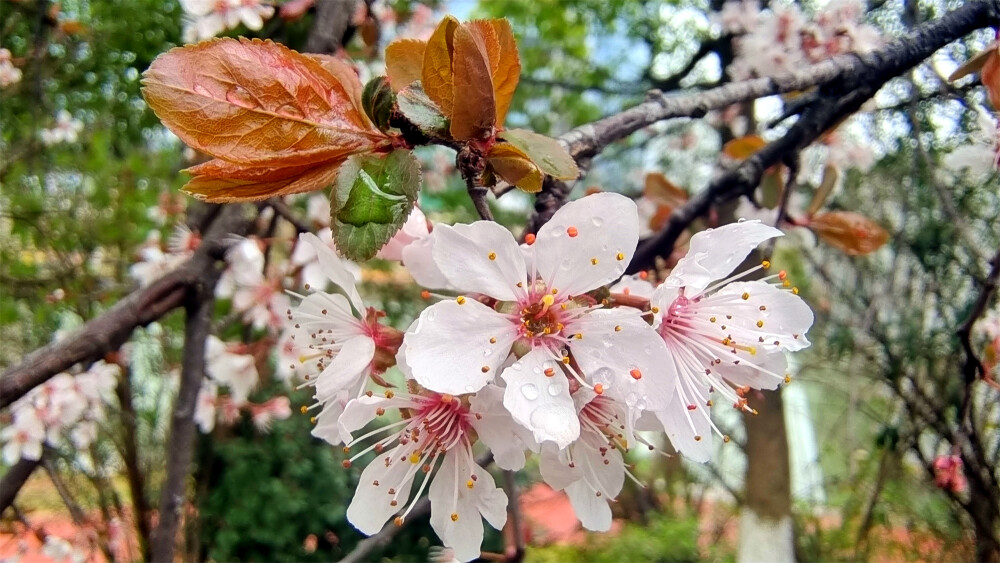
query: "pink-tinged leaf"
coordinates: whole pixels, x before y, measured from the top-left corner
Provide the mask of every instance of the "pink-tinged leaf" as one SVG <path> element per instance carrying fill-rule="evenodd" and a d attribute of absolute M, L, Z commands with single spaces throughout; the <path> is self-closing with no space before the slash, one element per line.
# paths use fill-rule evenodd
<path fill-rule="evenodd" d="M 849 255 L 864 255 L 874 252 L 888 241 L 889 233 L 872 220 L 858 213 L 847 211 L 835 211 L 817 215 L 811 218 L 808 225 L 823 241 L 839 249 Z"/>
<path fill-rule="evenodd" d="M 371 150 L 386 138 L 370 122 L 359 107 L 360 83 L 335 63 L 306 56 L 269 41 L 226 38 L 173 49 L 158 57 L 144 74 L 143 92 L 150 106 L 167 127 L 191 147 L 227 161 L 246 165 L 275 167 L 315 164 Z"/>
<path fill-rule="evenodd" d="M 274 197 L 323 189 L 333 184 L 340 168 L 346 157 L 316 164 L 276 168 L 266 167 L 248 167 L 237 165 L 216 159 L 185 171 L 195 176 L 182 189 L 198 199 L 214 203 L 261 200 Z"/>

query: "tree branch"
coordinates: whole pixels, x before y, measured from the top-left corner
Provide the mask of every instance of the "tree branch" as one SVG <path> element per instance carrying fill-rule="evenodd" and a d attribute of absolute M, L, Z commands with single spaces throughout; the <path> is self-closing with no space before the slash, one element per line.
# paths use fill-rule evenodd
<path fill-rule="evenodd" d="M 888 81 L 916 65 L 949 42 L 1000 18 L 1000 0 L 984 0 L 967 4 L 935 21 L 922 25 L 907 37 L 896 41 L 878 51 L 862 56 L 848 56 L 854 69 L 839 80 L 820 87 L 816 100 L 804 109 L 799 119 L 783 137 L 769 144 L 736 167 L 710 183 L 706 189 L 696 194 L 683 206 L 675 210 L 664 229 L 640 244 L 628 271 L 633 272 L 650 267 L 656 257 L 671 252 L 678 237 L 695 219 L 705 214 L 712 205 L 725 202 L 752 193 L 759 183 L 764 171 L 812 143 L 825 132 L 856 111 Z"/>
<path fill-rule="evenodd" d="M 962 371 L 966 386 L 971 385 L 981 375 L 984 379 L 988 376 L 982 363 L 976 355 L 971 340 L 972 329 L 977 320 L 983 315 L 1000 283 L 1000 249 L 990 261 L 991 269 L 987 277 L 982 283 L 982 288 L 967 318 L 956 332 L 966 356 Z M 971 400 L 971 391 L 967 391 L 964 401 L 963 414 L 967 413 L 969 404 Z M 963 416 L 963 420 L 968 417 Z"/>
<path fill-rule="evenodd" d="M 176 537 L 185 496 L 185 486 L 191 463 L 195 429 L 194 413 L 205 370 L 205 345 L 209 334 L 214 306 L 214 288 L 221 274 L 221 269 L 213 268 L 208 270 L 201 284 L 189 297 L 186 307 L 185 339 L 180 386 L 173 411 L 170 438 L 167 446 L 168 458 L 159 511 L 159 524 L 152 534 L 152 561 L 162 563 L 173 563 Z"/>
<path fill-rule="evenodd" d="M 968 3 L 936 20 L 921 25 L 908 35 L 866 55 L 844 54 L 800 70 L 769 77 L 736 82 L 699 92 L 670 95 L 652 91 L 645 102 L 622 112 L 573 129 L 559 138 L 577 161 L 594 157 L 610 144 L 654 123 L 668 119 L 682 117 L 701 117 L 711 110 L 721 109 L 733 104 L 776 94 L 807 90 L 817 86 L 848 93 L 852 87 L 881 85 L 921 62 L 941 47 L 975 30 L 996 24 L 1000 19 L 1000 0 L 980 0 Z M 547 181 L 536 201 L 534 214 L 529 222 L 530 226 L 544 224 L 565 201 L 567 196 L 553 197 L 547 195 L 546 190 L 552 183 Z M 810 107 L 823 102 L 824 95 L 819 100 Z"/>
<path fill-rule="evenodd" d="M 6 369 L 0 379 L 0 408 L 8 406 L 33 388 L 57 374 L 68 370 L 77 363 L 98 359 L 120 348 L 130 337 L 134 329 L 152 323 L 183 304 L 192 287 L 196 286 L 215 260 L 220 257 L 226 245 L 225 238 L 231 234 L 244 234 L 251 223 L 244 216 L 245 206 L 228 205 L 208 227 L 204 241 L 191 259 L 146 287 L 132 293 L 103 314 L 85 324 L 63 339 L 49 344 L 27 355 L 20 364 Z"/>
<path fill-rule="evenodd" d="M 41 464 L 41 460 L 30 460 L 22 458 L 9 469 L 0 482 L 0 515 L 13 504 L 17 494 L 33 472 Z"/>

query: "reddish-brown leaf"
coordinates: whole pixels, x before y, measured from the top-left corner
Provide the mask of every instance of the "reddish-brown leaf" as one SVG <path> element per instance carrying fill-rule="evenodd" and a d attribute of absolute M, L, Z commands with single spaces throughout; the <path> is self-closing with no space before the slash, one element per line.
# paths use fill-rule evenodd
<path fill-rule="evenodd" d="M 144 75 L 144 94 L 150 106 L 166 126 L 190 146 L 226 161 L 254 166 L 287 166 L 315 164 L 370 150 L 386 137 L 373 127 L 358 105 L 360 85 L 345 72 L 331 73 L 329 60 L 322 64 L 316 60 L 269 41 L 241 39 L 218 39 L 171 50 L 157 58 Z"/>
<path fill-rule="evenodd" d="M 446 16 L 440 23 L 427 42 L 421 72 L 422 85 L 429 98 L 439 107 L 445 117 L 451 118 L 454 94 L 452 64 L 453 42 L 455 32 L 459 26 L 458 20 L 451 16 Z"/>
<path fill-rule="evenodd" d="M 766 141 L 758 135 L 751 135 L 731 140 L 724 145 L 723 150 L 723 154 L 733 159 L 742 160 L 747 158 L 762 148 L 766 145 Z"/>
<path fill-rule="evenodd" d="M 822 240 L 850 255 L 864 255 L 873 252 L 886 243 L 889 237 L 889 233 L 872 220 L 858 213 L 847 211 L 835 211 L 817 215 L 811 218 L 808 225 Z"/>
<path fill-rule="evenodd" d="M 495 125 L 499 126 L 503 124 L 519 80 L 521 65 L 517 48 L 512 29 L 508 19 L 492 19 L 490 20 L 477 20 L 465 24 L 483 37 L 487 57 L 489 61 L 496 111 Z"/>
<path fill-rule="evenodd" d="M 317 62 L 342 85 L 356 111 L 369 125 L 371 129 L 377 129 L 367 116 L 362 104 L 363 85 L 356 69 L 352 64 L 338 57 L 324 54 L 304 53 L 305 56 Z"/>
<path fill-rule="evenodd" d="M 292 166 L 277 168 L 265 167 L 245 167 L 217 159 L 185 170 L 194 176 L 182 189 L 198 199 L 214 203 L 262 200 L 270 197 L 294 194 L 322 189 L 333 183 L 341 165 L 347 158 L 344 157 L 312 165 Z"/>
<path fill-rule="evenodd" d="M 980 72 L 980 78 L 982 83 L 987 91 L 988 97 L 994 109 L 1000 111 L 1000 41 L 998 41 L 990 56 L 986 60 Z"/>
<path fill-rule="evenodd" d="M 390 85 L 393 91 L 397 92 L 409 86 L 416 81 L 421 80 L 424 56 L 427 45 L 426 41 L 411 39 L 398 39 L 388 45 L 385 52 L 386 70 Z"/>
<path fill-rule="evenodd" d="M 839 172 L 837 168 L 829 164 L 824 167 L 824 171 L 822 181 L 817 191 L 814 195 L 807 211 L 807 215 L 813 215 L 817 213 L 832 192 L 837 182 L 839 176 Z"/>
<path fill-rule="evenodd" d="M 488 162 L 496 174 L 507 182 L 529 193 L 534 193 L 541 190 L 544 177 L 543 173 L 525 153 L 516 147 L 508 143 L 497 143 L 491 150 L 488 156 Z"/>
<path fill-rule="evenodd" d="M 955 70 L 948 78 L 949 81 L 955 81 L 965 76 L 981 70 L 990 56 L 1000 50 L 1000 41 L 994 41 L 985 49 L 975 55 Z"/>
<path fill-rule="evenodd" d="M 669 181 L 662 173 L 656 172 L 651 172 L 646 175 L 645 180 L 644 195 L 662 206 L 667 206 L 667 216 L 671 210 L 680 206 L 687 202 L 688 198 L 687 192 Z"/>
<path fill-rule="evenodd" d="M 496 109 L 489 54 L 490 50 L 498 50 L 498 40 L 491 27 L 462 25 L 454 33 L 453 67 L 455 92 L 452 109 L 450 129 L 452 137 L 457 140 L 464 140 L 488 138 L 495 133 Z"/>

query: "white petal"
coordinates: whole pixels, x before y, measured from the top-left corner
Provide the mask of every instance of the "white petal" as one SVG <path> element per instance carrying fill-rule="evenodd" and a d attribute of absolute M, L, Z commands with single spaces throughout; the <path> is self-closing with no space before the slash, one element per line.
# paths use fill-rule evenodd
<path fill-rule="evenodd" d="M 322 266 L 327 277 L 346 294 L 351 303 L 357 311 L 362 312 L 365 308 L 356 287 L 354 278 L 343 260 L 326 244 L 318 237 L 311 233 L 302 233 L 299 237 L 300 242 L 304 242 L 311 245 L 315 250 L 319 261 Z"/>
<path fill-rule="evenodd" d="M 687 255 L 679 261 L 664 284 L 673 287 L 688 287 L 687 296 L 692 297 L 706 288 L 714 281 L 726 277 L 761 243 L 772 238 L 783 235 L 781 231 L 758 221 L 744 221 L 697 233 L 691 239 Z"/>
<path fill-rule="evenodd" d="M 753 281 L 729 283 L 708 299 L 748 293 L 749 298 L 743 302 L 747 307 L 734 312 L 730 324 L 741 328 L 753 335 L 751 342 L 756 342 L 760 336 L 768 343 L 778 340 L 780 348 L 791 351 L 797 351 L 808 347 L 810 343 L 805 335 L 814 322 L 814 314 L 804 300 L 792 293 L 765 282 Z M 764 326 L 760 328 L 756 326 L 756 320 L 762 320 Z M 766 310 L 760 312 L 760 306 L 765 306 Z"/>
<path fill-rule="evenodd" d="M 475 392 L 494 379 L 499 367 L 507 357 L 511 346 L 517 336 L 516 327 L 507 317 L 469 297 L 461 306 L 457 301 L 442 301 L 423 311 L 413 329 L 405 335 L 406 359 L 415 380 L 421 385 L 436 392 L 456 395 Z M 496 343 L 489 342 L 492 337 Z"/>
<path fill-rule="evenodd" d="M 361 396 L 348 402 L 344 408 L 338 419 L 338 432 L 340 436 L 350 436 L 355 432 L 363 428 L 378 416 L 377 411 L 378 407 L 384 407 L 391 400 L 378 396 Z"/>
<path fill-rule="evenodd" d="M 606 531 L 610 529 L 612 521 L 612 514 L 607 500 L 603 496 L 599 497 L 584 481 L 580 480 L 568 486 L 565 490 L 573 507 L 575 513 L 584 527 L 593 531 Z"/>
<path fill-rule="evenodd" d="M 787 367 L 785 353 L 779 350 L 760 351 L 754 356 L 741 352 L 738 365 L 724 356 L 724 361 L 713 368 L 715 374 L 739 386 L 748 386 L 755 389 L 774 389 L 783 382 Z"/>
<path fill-rule="evenodd" d="M 570 467 L 566 450 L 559 451 L 552 443 L 543 446 L 539 463 L 539 467 L 542 478 L 549 486 L 556 490 L 562 490 L 583 477 L 579 467 Z"/>
<path fill-rule="evenodd" d="M 451 285 L 434 260 L 432 250 L 437 239 L 436 234 L 439 228 L 428 236 L 414 241 L 402 248 L 400 255 L 404 265 L 417 284 L 426 288 L 454 290 L 455 288 Z"/>
<path fill-rule="evenodd" d="M 619 282 L 610 287 L 611 293 L 623 293 L 637 297 L 650 298 L 653 294 L 655 287 L 652 283 L 641 278 L 639 274 L 623 277 Z"/>
<path fill-rule="evenodd" d="M 638 218 L 636 206 L 632 200 L 619 194 L 601 193 L 588 196 L 566 204 L 538 232 L 533 246 L 538 273 L 550 288 L 554 287 L 571 295 L 578 295 L 614 281 L 623 274 L 634 253 L 638 240 Z M 575 229 L 576 236 L 570 236 L 570 228 Z"/>
<path fill-rule="evenodd" d="M 342 433 L 339 422 L 341 416 L 348 401 L 349 393 L 344 391 L 331 398 L 324 404 L 322 409 L 311 432 L 312 436 L 320 438 L 328 442 L 333 445 L 339 445 L 348 443 L 351 439 L 350 433 Z"/>
<path fill-rule="evenodd" d="M 655 412 L 674 448 L 686 458 L 696 462 L 703 463 L 711 460 L 712 448 L 712 431 L 709 418 L 710 414 L 706 407 L 701 407 L 691 412 L 678 395 L 669 408 Z M 705 388 L 703 392 L 706 396 L 709 390 Z M 695 440 L 695 436 L 700 436 L 700 440 Z"/>
<path fill-rule="evenodd" d="M 630 409 L 645 410 L 655 410 L 666 408 L 677 379 L 672 363 L 663 360 L 669 353 L 661 337 L 642 317 L 636 309 L 596 309 L 567 325 L 566 332 L 583 334 L 582 339 L 572 339 L 570 345 L 573 356 L 583 371 L 583 375 L 593 384 L 602 383 L 606 394 L 626 404 Z M 640 376 L 637 380 L 633 372 Z"/>
<path fill-rule="evenodd" d="M 399 261 L 403 260 L 402 251 L 409 245 L 419 239 L 424 238 L 429 236 L 426 217 L 418 207 L 414 207 L 401 229 L 394 235 L 386 245 L 382 247 L 376 255 L 376 258 L 387 260 Z"/>
<path fill-rule="evenodd" d="M 503 401 L 504 389 L 494 385 L 487 385 L 478 391 L 470 400 L 470 411 L 478 416 L 470 420 L 480 440 L 492 451 L 496 464 L 503 469 L 515 471 L 522 469 L 525 463 L 525 449 L 536 450 L 538 446 L 533 437 L 532 433 L 514 421 L 509 411 L 504 408 Z"/>
<path fill-rule="evenodd" d="M 343 342 L 342 348 L 316 379 L 316 384 L 315 398 L 321 402 L 327 401 L 340 391 L 352 386 L 369 375 L 376 348 L 374 341 L 369 336 L 359 336 Z"/>
<path fill-rule="evenodd" d="M 475 465 L 467 455 L 461 455 L 457 450 L 452 450 L 447 453 L 428 490 L 428 497 L 431 502 L 431 525 L 435 532 L 445 545 L 453 549 L 455 558 L 461 561 L 469 561 L 479 556 L 484 530 L 480 513 L 474 497 L 476 488 L 492 486 L 492 477 L 480 484 L 477 480 L 471 490 L 467 488 L 466 483 L 471 477 Z M 457 519 L 452 521 L 452 515 L 457 515 Z"/>
<path fill-rule="evenodd" d="M 524 284 L 528 276 L 521 252 L 511 233 L 504 227 L 496 223 L 487 221 L 478 221 L 469 225 L 439 226 L 434 230 L 433 259 L 451 285 L 464 291 L 484 294 L 505 301 L 515 301 L 526 294 L 525 290 L 517 287 L 518 283 Z"/>
<path fill-rule="evenodd" d="M 517 422 L 532 431 L 537 442 L 554 441 L 560 448 L 564 448 L 577 439 L 580 433 L 580 426 L 573 400 L 570 396 L 568 382 L 560 364 L 549 357 L 543 349 L 535 349 L 503 371 L 502 377 L 507 383 L 503 404 Z M 546 376 L 546 370 L 550 370 L 553 376 Z"/>
<path fill-rule="evenodd" d="M 376 534 L 391 516 L 406 505 L 413 482 L 413 476 L 405 477 L 412 466 L 408 461 L 401 461 L 400 457 L 408 457 L 411 451 L 404 446 L 398 446 L 383 456 L 375 459 L 367 466 L 361 475 L 357 490 L 346 513 L 347 518 L 357 529 L 368 535 Z M 396 494 L 392 495 L 388 493 L 390 488 L 396 488 Z M 398 502 L 397 506 L 391 506 L 391 501 L 395 498 Z M 385 460 L 389 461 L 388 468 Z"/>
<path fill-rule="evenodd" d="M 316 292 L 306 296 L 293 311 L 292 316 L 295 323 L 300 324 L 302 329 L 299 333 L 307 336 L 313 333 L 318 329 L 323 331 L 323 335 L 330 341 L 337 342 L 358 336 L 365 335 L 363 325 L 353 314 L 348 300 L 341 295 L 322 292 Z"/>

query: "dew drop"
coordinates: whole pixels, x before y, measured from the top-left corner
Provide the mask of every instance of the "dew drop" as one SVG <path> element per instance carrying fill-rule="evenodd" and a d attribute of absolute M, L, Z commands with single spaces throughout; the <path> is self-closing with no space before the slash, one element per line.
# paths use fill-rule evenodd
<path fill-rule="evenodd" d="M 737 222 L 740 223 L 744 223 L 747 219 L 742 217 L 740 218 L 739 218 Z"/>
<path fill-rule="evenodd" d="M 522 394 L 526 399 L 530 400 L 534 400 L 538 398 L 539 394 L 537 387 L 534 384 L 529 383 L 522 385 L 521 390 Z"/>
<path fill-rule="evenodd" d="M 251 93 L 241 86 L 237 85 L 229 89 L 226 94 L 226 99 L 232 104 L 247 108 L 255 107 L 255 103 Z"/>
<path fill-rule="evenodd" d="M 626 395 L 625 400 L 626 405 L 631 408 L 635 408 L 641 399 L 641 398 L 636 392 L 631 392 Z"/>
<path fill-rule="evenodd" d="M 563 385 L 558 382 L 553 382 L 548 386 L 547 390 L 550 396 L 554 397 L 560 395 L 563 389 Z"/>
<path fill-rule="evenodd" d="M 576 417 L 576 414 L 572 408 L 560 405 L 549 405 L 549 406 L 537 408 L 531 413 L 530 418 L 531 425 L 536 429 L 541 431 L 550 436 L 556 435 L 563 436 L 567 433 L 567 421 Z"/>
<path fill-rule="evenodd" d="M 511 367 L 513 370 L 518 371 L 522 370 L 523 365 L 519 362 L 515 362 Z"/>
<path fill-rule="evenodd" d="M 592 219 L 592 224 L 596 227 L 600 227 L 602 226 L 604 222 L 603 218 L 596 216 L 595 215 Z"/>
<path fill-rule="evenodd" d="M 535 366 L 532 370 L 533 373 L 537 374 L 541 374 L 542 370 L 539 366 Z"/>
<path fill-rule="evenodd" d="M 614 375 L 614 371 L 607 367 L 603 367 L 598 369 L 592 374 L 591 378 L 594 384 L 599 384 L 603 386 L 605 390 L 611 389 Z"/>
<path fill-rule="evenodd" d="M 466 386 L 465 389 L 466 393 L 471 393 L 476 391 L 476 389 L 472 386 Z"/>
<path fill-rule="evenodd" d="M 426 317 L 427 321 L 434 321 L 436 317 L 436 311 L 430 310 L 428 310 L 425 314 L 424 316 Z"/>
<path fill-rule="evenodd" d="M 295 119 L 301 119 L 305 117 L 301 110 L 297 107 L 291 104 L 286 104 L 278 108 L 277 113 L 283 116 Z"/>
<path fill-rule="evenodd" d="M 636 403 L 635 407 L 638 409 L 643 410 L 647 408 L 648 404 L 645 398 L 640 397 Z"/>

